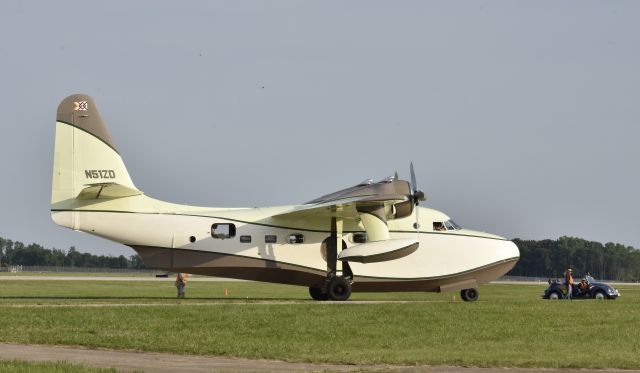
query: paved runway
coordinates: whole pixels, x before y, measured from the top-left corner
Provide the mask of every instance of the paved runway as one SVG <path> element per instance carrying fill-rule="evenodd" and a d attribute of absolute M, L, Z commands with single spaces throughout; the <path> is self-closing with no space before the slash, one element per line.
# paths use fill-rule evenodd
<path fill-rule="evenodd" d="M 203 356 L 177 355 L 171 354 L 105 350 L 93 350 L 75 347 L 59 346 L 27 345 L 0 343 L 0 359 L 9 360 L 18 360 L 36 362 L 45 362 L 64 361 L 75 364 L 82 364 L 94 367 L 107 367 L 127 371 L 135 370 L 139 371 L 161 373 L 199 373 L 219 371 L 232 372 L 293 372 L 326 371 L 346 372 L 351 371 L 421 372 L 438 373 L 488 373 L 492 372 L 515 373 L 527 373 L 540 372 L 542 369 L 452 367 L 444 366 L 406 366 L 384 365 L 348 365 L 328 364 L 294 363 L 272 360 L 257 360 Z M 543 369 L 544 373 L 640 373 L 640 371 L 622 370 L 597 370 Z"/>

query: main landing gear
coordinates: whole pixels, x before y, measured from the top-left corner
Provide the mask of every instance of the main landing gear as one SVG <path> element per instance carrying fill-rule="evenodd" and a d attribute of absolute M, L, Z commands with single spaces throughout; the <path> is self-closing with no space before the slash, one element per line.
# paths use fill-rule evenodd
<path fill-rule="evenodd" d="M 461 290 L 460 295 L 463 300 L 469 302 L 475 301 L 478 299 L 479 295 L 478 290 L 474 288 L 469 288 L 471 289 L 465 289 Z"/>
<path fill-rule="evenodd" d="M 349 299 L 352 290 L 351 279 L 343 276 L 333 276 L 325 280 L 324 288 L 318 287 L 309 287 L 309 293 L 312 299 L 320 301 L 332 300 L 333 301 L 345 301 Z"/>
<path fill-rule="evenodd" d="M 327 268 L 326 277 L 322 284 L 309 287 L 309 293 L 312 299 L 320 301 L 332 300 L 333 301 L 347 301 L 352 293 L 353 273 L 347 261 L 341 262 L 341 269 L 338 268 L 338 262 L 337 257 L 338 253 L 337 248 L 340 245 L 342 249 L 346 249 L 346 244 L 342 239 L 342 221 L 334 217 L 331 220 L 331 234 L 328 238 L 324 240 L 322 246 L 326 248 L 326 254 Z"/>

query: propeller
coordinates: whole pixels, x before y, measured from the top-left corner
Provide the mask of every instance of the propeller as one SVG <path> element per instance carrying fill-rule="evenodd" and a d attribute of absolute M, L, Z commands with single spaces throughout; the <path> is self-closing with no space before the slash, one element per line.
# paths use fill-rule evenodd
<path fill-rule="evenodd" d="M 425 201 L 426 199 L 425 193 L 417 188 L 417 183 L 413 164 L 411 161 L 410 166 L 411 187 L 412 191 L 411 198 L 413 204 L 417 207 L 421 201 Z M 420 227 L 419 222 L 419 208 L 416 211 L 416 222 L 414 223 L 414 227 L 417 231 Z"/>

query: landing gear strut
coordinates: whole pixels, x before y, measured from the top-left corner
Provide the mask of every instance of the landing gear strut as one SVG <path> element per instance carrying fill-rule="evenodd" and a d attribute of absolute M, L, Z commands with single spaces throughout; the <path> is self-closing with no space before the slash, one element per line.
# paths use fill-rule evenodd
<path fill-rule="evenodd" d="M 460 294 L 462 299 L 465 301 L 470 302 L 478 300 L 479 294 L 476 288 L 471 288 L 469 289 L 465 289 L 461 290 Z"/>
<path fill-rule="evenodd" d="M 317 285 L 309 287 L 309 293 L 312 299 L 322 301 L 326 300 L 341 301 L 345 301 L 349 299 L 352 291 L 353 273 L 347 261 L 342 262 L 342 268 L 338 271 L 338 262 L 337 258 L 338 252 L 337 248 L 340 244 L 344 250 L 347 246 L 342 239 L 342 221 L 333 217 L 331 221 L 331 236 L 323 242 L 326 247 L 327 275 L 322 285 Z M 337 274 L 341 272 L 342 276 Z"/>

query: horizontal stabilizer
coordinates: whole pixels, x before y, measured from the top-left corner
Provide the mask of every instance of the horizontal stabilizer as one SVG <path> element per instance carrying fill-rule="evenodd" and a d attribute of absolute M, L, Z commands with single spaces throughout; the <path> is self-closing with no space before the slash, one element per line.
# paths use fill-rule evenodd
<path fill-rule="evenodd" d="M 98 183 L 94 184 L 87 184 L 78 195 L 76 198 L 81 200 L 100 199 L 107 199 L 120 198 L 134 196 L 144 194 L 140 191 L 117 183 Z"/>
<path fill-rule="evenodd" d="M 365 263 L 371 263 L 388 261 L 404 257 L 412 253 L 417 250 L 419 243 L 414 239 L 389 239 L 389 240 L 369 242 L 355 246 L 342 250 L 338 256 L 338 260 Z"/>

